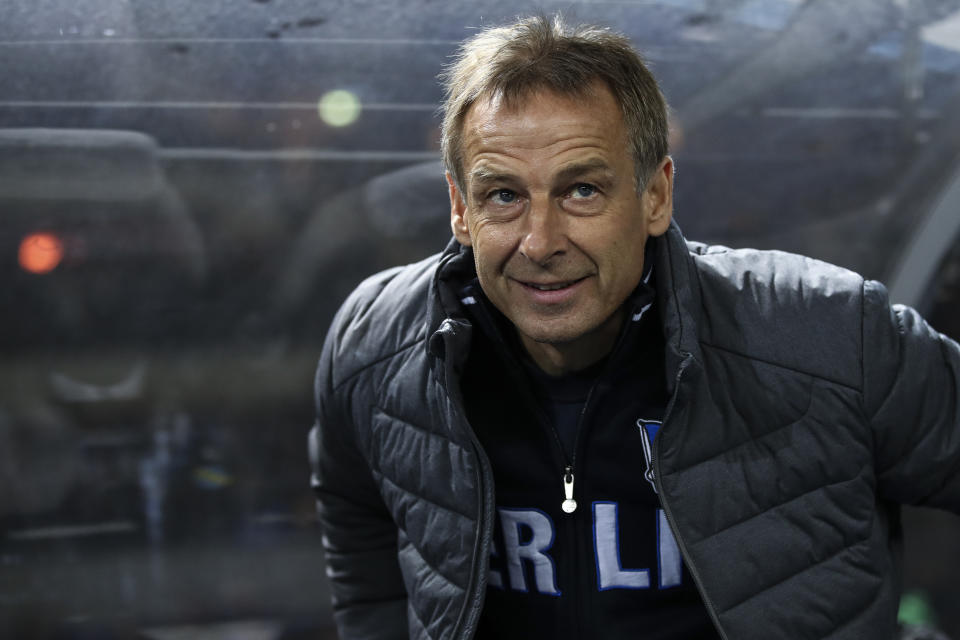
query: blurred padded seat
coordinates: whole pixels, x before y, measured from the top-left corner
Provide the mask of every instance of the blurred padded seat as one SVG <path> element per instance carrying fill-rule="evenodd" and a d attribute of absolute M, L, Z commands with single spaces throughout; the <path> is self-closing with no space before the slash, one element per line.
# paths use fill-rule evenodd
<path fill-rule="evenodd" d="M 441 250 L 450 239 L 449 202 L 441 161 L 432 161 L 411 165 L 376 176 L 361 186 L 347 191 L 324 203 L 313 212 L 292 247 L 274 294 L 273 309 L 284 317 L 295 316 L 311 318 L 308 330 L 316 335 L 316 320 L 328 321 L 344 298 L 363 278 L 380 269 L 417 260 Z"/>
<path fill-rule="evenodd" d="M 58 129 L 0 129 L 0 198 L 24 200 L 51 200 L 105 202 L 141 201 L 158 198 L 165 187 L 163 175 L 156 156 L 156 145 L 152 138 L 141 133 L 128 131 Z"/>
<path fill-rule="evenodd" d="M 10 215 L 20 213 L 34 216 L 27 226 L 68 224 L 82 221 L 92 211 L 99 215 L 142 215 L 150 218 L 150 231 L 160 233 L 143 249 L 164 250 L 180 257 L 183 266 L 199 279 L 204 274 L 205 260 L 200 233 L 180 197 L 167 181 L 158 159 L 156 142 L 148 135 L 132 131 L 63 129 L 0 129 L 0 202 L 3 206 L 4 228 L 11 224 Z"/>
<path fill-rule="evenodd" d="M 198 227 L 175 189 L 167 181 L 154 139 L 141 133 L 126 131 L 55 129 L 0 129 L 0 253 L 5 257 L 0 270 L 0 349 L 5 355 L 0 376 L 0 521 L 67 524 L 138 520 L 142 514 L 139 466 L 144 455 L 151 450 L 154 430 L 166 428 L 177 405 L 171 401 L 172 375 L 158 381 L 152 361 L 169 355 L 168 346 L 191 328 L 190 319 L 205 273 L 204 247 Z M 62 243 L 62 257 L 52 270 L 36 274 L 18 263 L 19 248 L 26 237 L 39 233 L 52 234 Z"/>
<path fill-rule="evenodd" d="M 129 131 L 57 129 L 0 129 L 0 249 L 8 258 L 0 294 L 0 302 L 7 311 L 0 325 L 0 338 L 7 347 L 28 347 L 51 342 L 76 346 L 84 341 L 140 339 L 157 334 L 148 330 L 151 321 L 163 331 L 163 305 L 174 300 L 183 290 L 198 286 L 205 276 L 206 262 L 201 234 L 179 195 L 167 181 L 159 161 L 156 142 L 145 134 Z M 28 234 L 53 233 L 62 243 L 62 260 L 49 274 L 27 273 L 10 260 Z"/>

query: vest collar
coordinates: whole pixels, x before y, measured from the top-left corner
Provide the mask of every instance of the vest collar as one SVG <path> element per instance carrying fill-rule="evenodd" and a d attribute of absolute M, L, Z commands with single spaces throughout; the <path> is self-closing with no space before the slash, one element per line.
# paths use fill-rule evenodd
<path fill-rule="evenodd" d="M 657 303 L 666 343 L 666 369 L 668 376 L 668 385 L 672 386 L 675 375 L 683 361 L 690 356 L 702 363 L 702 353 L 700 348 L 697 329 L 702 311 L 700 287 L 691 251 L 675 220 L 665 233 L 654 241 L 654 257 L 658 280 L 657 287 Z"/>
<path fill-rule="evenodd" d="M 677 223 L 673 221 L 667 231 L 661 237 L 653 238 L 650 249 L 657 280 L 656 290 L 658 310 L 666 344 L 666 369 L 670 386 L 682 361 L 692 355 L 695 360 L 702 361 L 702 354 L 699 344 L 697 328 L 702 311 L 699 282 L 690 249 Z M 447 351 L 440 343 L 448 344 L 451 334 L 457 334 L 468 341 L 471 325 L 460 301 L 460 292 L 466 284 L 476 276 L 472 249 L 461 245 L 452 237 L 440 257 L 429 296 L 427 314 L 428 347 L 434 355 L 445 356 Z M 465 361 L 469 347 L 469 341 L 464 349 L 458 349 L 455 358 L 458 365 Z M 442 339 L 441 334 L 447 334 L 448 340 Z"/>

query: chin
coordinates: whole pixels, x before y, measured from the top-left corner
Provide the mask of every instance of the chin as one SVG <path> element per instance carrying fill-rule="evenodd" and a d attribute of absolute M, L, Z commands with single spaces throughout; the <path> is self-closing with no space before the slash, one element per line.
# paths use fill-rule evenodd
<path fill-rule="evenodd" d="M 582 327 L 560 326 L 546 326 L 543 324 L 532 324 L 534 325 L 517 328 L 532 341 L 543 344 L 558 345 L 562 345 L 572 343 L 589 334 L 595 327 L 584 328 Z"/>

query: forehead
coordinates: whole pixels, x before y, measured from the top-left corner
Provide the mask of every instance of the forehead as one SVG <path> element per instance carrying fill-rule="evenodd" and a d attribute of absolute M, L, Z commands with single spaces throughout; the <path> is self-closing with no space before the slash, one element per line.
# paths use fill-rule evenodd
<path fill-rule="evenodd" d="M 476 163 L 498 159 L 520 158 L 546 160 L 581 150 L 590 149 L 616 156 L 627 153 L 626 133 L 620 108 L 609 89 L 600 82 L 587 86 L 583 92 L 573 95 L 561 94 L 547 89 L 534 91 L 514 100 L 507 100 L 497 95 L 484 97 L 473 104 L 464 118 L 462 139 L 464 167 L 468 172 Z"/>

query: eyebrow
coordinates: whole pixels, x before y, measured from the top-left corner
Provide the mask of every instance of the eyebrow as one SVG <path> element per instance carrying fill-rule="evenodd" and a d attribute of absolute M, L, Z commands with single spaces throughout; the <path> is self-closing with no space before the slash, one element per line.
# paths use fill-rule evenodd
<path fill-rule="evenodd" d="M 472 170 L 469 175 L 472 184 L 479 186 L 497 182 L 510 182 L 516 179 L 514 175 L 498 171 L 484 166 L 480 166 Z"/>
<path fill-rule="evenodd" d="M 554 181 L 561 184 L 568 182 L 579 176 L 593 172 L 600 172 L 606 180 L 613 181 L 614 174 L 608 163 L 599 158 L 593 158 L 565 166 L 555 176 Z M 484 166 L 480 166 L 472 170 L 469 175 L 472 184 L 478 187 L 489 184 L 501 182 L 506 183 L 517 181 L 516 175 Z"/>
<path fill-rule="evenodd" d="M 569 165 L 560 170 L 556 176 L 557 183 L 565 183 L 585 174 L 596 172 L 601 173 L 603 178 L 608 181 L 612 181 L 615 176 L 611 167 L 603 160 L 599 158 L 594 158 Z"/>

